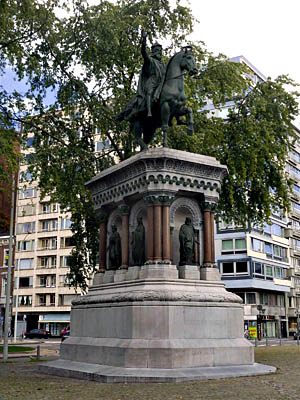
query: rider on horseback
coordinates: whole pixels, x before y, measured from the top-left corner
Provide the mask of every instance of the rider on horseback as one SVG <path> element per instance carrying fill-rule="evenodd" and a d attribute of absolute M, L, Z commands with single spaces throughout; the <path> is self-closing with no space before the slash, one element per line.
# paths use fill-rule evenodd
<path fill-rule="evenodd" d="M 166 68 L 165 64 L 161 61 L 162 55 L 162 46 L 158 43 L 154 43 L 151 48 L 151 55 L 148 54 L 146 48 L 146 43 L 147 33 L 142 29 L 142 43 L 141 52 L 144 59 L 144 63 L 140 74 L 137 91 L 136 95 L 132 98 L 126 106 L 124 111 L 119 114 L 117 118 L 119 120 L 131 121 L 140 114 L 146 111 L 148 117 L 152 116 L 152 110 L 153 103 L 156 103 L 159 99 L 164 81 Z"/>

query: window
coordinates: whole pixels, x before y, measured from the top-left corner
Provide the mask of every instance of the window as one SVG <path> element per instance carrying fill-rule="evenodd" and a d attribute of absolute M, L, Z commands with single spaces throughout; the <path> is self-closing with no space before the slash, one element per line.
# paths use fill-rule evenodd
<path fill-rule="evenodd" d="M 56 285 L 56 276 L 54 275 L 45 275 L 43 276 L 39 276 L 39 287 L 55 287 Z"/>
<path fill-rule="evenodd" d="M 61 229 L 71 229 L 72 223 L 71 219 L 67 218 L 63 218 L 61 221 Z"/>
<path fill-rule="evenodd" d="M 241 238 L 243 239 L 230 239 L 222 240 L 222 254 L 225 253 L 241 253 L 241 252 L 246 250 L 246 242 L 245 238 Z"/>
<path fill-rule="evenodd" d="M 265 305 L 269 305 L 269 298 L 268 294 L 264 293 L 260 293 L 260 304 Z"/>
<path fill-rule="evenodd" d="M 75 245 L 73 237 L 65 237 L 61 238 L 61 243 L 60 247 L 63 248 L 71 247 Z"/>
<path fill-rule="evenodd" d="M 57 257 L 55 256 L 49 256 L 45 257 L 39 257 L 39 266 L 43 268 L 56 268 L 56 263 Z"/>
<path fill-rule="evenodd" d="M 32 147 L 34 142 L 34 137 L 28 137 L 26 141 L 26 146 L 28 147 Z"/>
<path fill-rule="evenodd" d="M 30 251 L 34 250 L 34 245 L 35 241 L 33 240 L 28 240 L 24 241 L 18 241 L 17 244 L 17 250 L 20 251 Z"/>
<path fill-rule="evenodd" d="M 31 233 L 35 232 L 35 222 L 27 222 L 29 223 L 18 224 L 17 228 L 17 232 L 18 234 L 25 233 Z"/>
<path fill-rule="evenodd" d="M 249 292 L 245 293 L 246 295 L 246 304 L 256 304 L 256 297 L 255 293 L 250 292 L 248 293 Z"/>
<path fill-rule="evenodd" d="M 271 257 L 273 253 L 273 249 L 272 244 L 265 242 L 265 252 L 267 255 L 271 255 Z"/>
<path fill-rule="evenodd" d="M 282 237 L 282 231 L 283 229 L 280 225 L 276 224 L 272 224 L 272 234 Z"/>
<path fill-rule="evenodd" d="M 32 288 L 33 284 L 33 278 L 32 276 L 30 277 L 19 277 L 19 286 L 16 285 L 16 287 L 23 288 Z M 17 277 L 16 279 L 18 279 Z"/>
<path fill-rule="evenodd" d="M 52 219 L 54 220 L 47 220 L 41 221 L 41 230 L 44 231 L 56 231 L 58 228 L 58 223 L 57 219 Z"/>
<path fill-rule="evenodd" d="M 3 265 L 7 267 L 8 267 L 9 261 L 9 249 L 4 249 L 4 256 Z"/>
<path fill-rule="evenodd" d="M 272 277 L 273 275 L 273 267 L 269 265 L 267 265 L 266 264 L 265 269 L 266 276 L 268 276 Z"/>
<path fill-rule="evenodd" d="M 19 217 L 26 216 L 35 215 L 36 213 L 36 207 L 35 205 L 27 204 L 28 205 L 19 206 L 18 209 L 18 215 Z"/>
<path fill-rule="evenodd" d="M 55 294 L 50 294 L 50 306 L 55 306 Z"/>
<path fill-rule="evenodd" d="M 41 212 L 44 214 L 46 214 L 58 212 L 58 207 L 57 203 L 42 203 L 41 208 Z"/>
<path fill-rule="evenodd" d="M 271 225 L 266 223 L 264 223 L 263 228 L 263 232 L 267 234 L 271 234 Z"/>
<path fill-rule="evenodd" d="M 28 187 L 30 188 L 24 188 L 20 189 L 19 194 L 19 199 L 26 199 L 36 197 L 36 188 Z"/>
<path fill-rule="evenodd" d="M 244 239 L 235 239 L 235 249 L 237 250 L 246 249 L 246 240 Z"/>
<path fill-rule="evenodd" d="M 248 262 L 246 261 L 237 261 L 235 262 L 225 262 L 221 263 L 221 273 L 224 275 L 247 275 L 248 273 Z"/>
<path fill-rule="evenodd" d="M 108 140 L 104 140 L 106 141 L 99 141 L 95 142 L 95 152 L 100 152 L 98 151 L 106 150 L 110 148 L 110 141 Z"/>
<path fill-rule="evenodd" d="M 20 182 L 30 182 L 32 179 L 32 173 L 28 171 L 23 171 L 21 173 L 20 171 L 20 175 L 19 178 Z"/>
<path fill-rule="evenodd" d="M 293 189 L 294 194 L 298 195 L 299 197 L 300 195 L 300 187 L 298 185 L 294 184 Z"/>
<path fill-rule="evenodd" d="M 60 267 L 68 267 L 70 266 L 70 262 L 71 256 L 60 256 Z"/>
<path fill-rule="evenodd" d="M 224 251 L 233 250 L 233 240 L 231 239 L 229 240 L 222 240 L 222 250 Z"/>
<path fill-rule="evenodd" d="M 34 259 L 32 258 L 23 258 L 25 259 L 20 259 L 16 262 L 18 262 L 18 268 L 19 270 L 23 270 L 32 269 L 33 267 L 33 263 Z"/>
<path fill-rule="evenodd" d="M 225 220 L 220 220 L 218 224 L 219 231 L 220 230 L 237 230 L 242 228 L 242 226 L 236 225 L 233 221 L 227 222 L 223 221 Z"/>
<path fill-rule="evenodd" d="M 246 262 L 236 262 L 236 272 L 237 274 L 246 273 L 248 272 L 248 263 Z"/>
<path fill-rule="evenodd" d="M 32 296 L 30 295 L 20 295 L 22 296 L 18 296 L 18 306 L 22 307 L 25 306 L 32 306 Z"/>
<path fill-rule="evenodd" d="M 252 250 L 259 252 L 263 252 L 263 246 L 264 248 L 263 244 L 265 243 L 260 240 L 252 238 Z"/>
<path fill-rule="evenodd" d="M 53 238 L 48 238 L 40 239 L 40 250 L 52 250 L 57 248 L 57 238 L 55 237 Z"/>
<path fill-rule="evenodd" d="M 234 263 L 232 262 L 225 262 L 223 263 L 222 264 L 222 273 L 225 274 L 234 274 Z"/>
<path fill-rule="evenodd" d="M 37 296 L 38 298 L 38 306 L 46 306 L 46 295 L 39 295 Z"/>
<path fill-rule="evenodd" d="M 254 266 L 254 274 L 263 275 L 264 275 L 264 268 L 263 264 L 259 263 L 256 263 L 255 261 Z"/>

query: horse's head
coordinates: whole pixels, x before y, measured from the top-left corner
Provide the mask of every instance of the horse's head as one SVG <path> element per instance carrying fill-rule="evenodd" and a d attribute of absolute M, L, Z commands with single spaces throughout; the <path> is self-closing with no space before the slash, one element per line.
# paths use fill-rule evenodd
<path fill-rule="evenodd" d="M 192 53 L 192 47 L 190 46 L 186 46 L 182 48 L 181 52 L 183 53 L 181 61 L 181 68 L 188 71 L 189 75 L 192 76 L 198 73 L 198 71 L 196 67 L 196 64 L 195 59 Z"/>

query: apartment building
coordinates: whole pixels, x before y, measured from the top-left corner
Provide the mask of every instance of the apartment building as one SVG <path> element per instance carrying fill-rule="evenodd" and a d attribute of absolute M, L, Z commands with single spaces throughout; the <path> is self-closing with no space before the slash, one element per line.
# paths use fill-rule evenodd
<path fill-rule="evenodd" d="M 222 279 L 225 283 L 227 289 L 237 294 L 242 298 L 244 305 L 244 328 L 254 337 L 284 337 L 291 336 L 297 329 L 300 307 L 300 169 L 300 139 L 287 159 L 287 172 L 294 181 L 293 190 L 291 194 L 291 212 L 286 215 L 280 210 L 274 210 L 269 223 L 262 226 L 251 226 L 245 231 L 240 227 L 220 221 L 216 227 L 216 247 L 217 261 Z M 248 60 L 241 56 L 232 59 L 232 61 L 245 63 L 251 70 L 253 74 L 251 78 L 255 82 L 267 79 Z M 229 101 L 221 111 L 215 111 L 215 115 L 226 118 L 228 110 L 234 103 Z M 213 110 L 213 105 L 208 105 L 209 109 Z M 299 133 L 296 127 L 295 132 Z"/>
<path fill-rule="evenodd" d="M 72 222 L 69 214 L 60 209 L 59 204 L 51 202 L 50 197 L 41 198 L 37 182 L 32 180 L 26 164 L 33 154 L 33 135 L 29 135 L 26 146 L 23 151 L 24 161 L 20 167 L 16 214 L 16 256 L 14 280 L 14 295 L 13 314 L 17 319 L 17 336 L 21 335 L 22 331 L 40 327 L 48 330 L 54 335 L 59 335 L 62 329 L 70 323 L 71 301 L 80 294 L 74 288 L 69 287 L 67 277 L 70 255 L 73 246 L 71 226 Z M 95 134 L 95 153 L 102 153 L 108 151 L 110 147 L 110 141 L 101 141 L 99 135 Z"/>
<path fill-rule="evenodd" d="M 48 330 L 54 335 L 59 335 L 61 331 L 70 321 L 71 302 L 76 295 L 74 288 L 69 288 L 66 276 L 69 265 L 69 257 L 72 247 L 71 219 L 67 213 L 61 211 L 59 205 L 50 201 L 50 197 L 41 198 L 36 182 L 31 180 L 31 176 L 27 169 L 26 160 L 31 159 L 33 139 L 32 135 L 27 141 L 27 147 L 24 151 L 24 161 L 20 167 L 16 213 L 16 226 L 15 233 L 16 237 L 13 314 L 17 321 L 17 336 L 21 335 L 22 331 L 40 327 Z"/>
<path fill-rule="evenodd" d="M 294 145 L 292 150 L 289 155 L 286 168 L 289 175 L 293 181 L 293 189 L 291 193 L 291 210 L 288 216 L 288 227 L 287 236 L 289 237 L 290 255 L 290 267 L 289 276 L 291 280 L 291 289 L 288 298 L 288 309 L 289 331 L 291 335 L 300 329 L 300 322 L 299 318 L 300 314 L 300 131 L 295 128 L 298 138 Z"/>

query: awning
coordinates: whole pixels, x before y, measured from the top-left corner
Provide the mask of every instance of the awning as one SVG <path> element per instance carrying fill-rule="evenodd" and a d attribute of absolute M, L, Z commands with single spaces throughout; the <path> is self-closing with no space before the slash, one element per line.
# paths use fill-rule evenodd
<path fill-rule="evenodd" d="M 39 315 L 39 323 L 51 323 L 49 322 L 56 323 L 70 323 L 70 314 L 68 313 L 64 313 L 60 314 L 56 313 L 51 313 L 49 314 Z"/>

